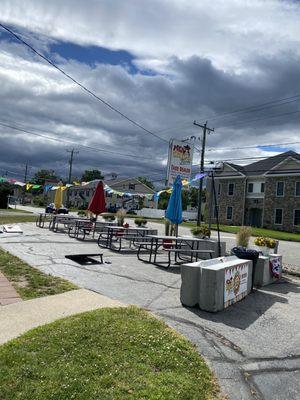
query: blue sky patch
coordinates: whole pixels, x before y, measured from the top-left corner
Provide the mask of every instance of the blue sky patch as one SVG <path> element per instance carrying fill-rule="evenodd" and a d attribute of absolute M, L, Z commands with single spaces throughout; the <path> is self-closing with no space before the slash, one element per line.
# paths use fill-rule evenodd
<path fill-rule="evenodd" d="M 280 147 L 278 146 L 279 147 L 273 146 L 258 146 L 258 149 L 260 149 L 264 151 L 275 152 L 280 152 L 278 153 L 285 152 L 291 150 L 291 148 Z"/>
<path fill-rule="evenodd" d="M 137 73 L 138 70 L 133 63 L 134 56 L 128 52 L 124 50 L 110 50 L 106 48 L 97 46 L 82 46 L 68 42 L 58 42 L 50 45 L 50 54 L 57 53 L 62 57 L 69 60 L 72 59 L 85 64 L 94 65 L 97 63 L 115 65 L 120 65 L 128 68 L 129 72 L 133 74 Z"/>

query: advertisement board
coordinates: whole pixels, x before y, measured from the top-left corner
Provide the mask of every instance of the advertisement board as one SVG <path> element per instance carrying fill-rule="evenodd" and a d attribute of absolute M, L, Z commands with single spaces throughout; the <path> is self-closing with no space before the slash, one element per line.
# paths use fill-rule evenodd
<path fill-rule="evenodd" d="M 177 175 L 180 175 L 182 179 L 190 180 L 191 176 L 192 168 L 193 157 L 194 145 L 190 143 L 172 139 L 169 144 L 168 164 L 167 171 L 167 186 L 172 185 Z"/>
<path fill-rule="evenodd" d="M 224 308 L 225 308 L 234 303 L 244 298 L 247 294 L 248 272 L 248 263 L 242 263 L 232 267 L 226 268 L 224 271 L 225 275 L 224 280 L 225 278 L 224 291 Z"/>

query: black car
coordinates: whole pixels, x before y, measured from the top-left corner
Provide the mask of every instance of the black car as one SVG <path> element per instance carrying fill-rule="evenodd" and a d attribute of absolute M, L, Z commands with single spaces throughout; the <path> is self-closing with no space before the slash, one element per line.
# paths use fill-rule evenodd
<path fill-rule="evenodd" d="M 55 204 L 53 203 L 51 203 L 46 207 L 45 212 L 47 213 L 51 213 L 64 214 L 68 214 L 69 212 L 69 210 L 65 207 L 63 205 L 58 209 L 55 208 Z"/>

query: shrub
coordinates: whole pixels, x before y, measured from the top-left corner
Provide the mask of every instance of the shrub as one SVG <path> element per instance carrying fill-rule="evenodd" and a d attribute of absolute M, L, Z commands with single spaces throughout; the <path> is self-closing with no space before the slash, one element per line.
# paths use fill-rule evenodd
<path fill-rule="evenodd" d="M 247 247 L 248 246 L 251 234 L 251 227 L 246 226 L 242 226 L 237 234 L 237 246 Z"/>
<path fill-rule="evenodd" d="M 102 213 L 101 216 L 104 220 L 113 221 L 115 220 L 115 215 L 112 213 Z"/>
<path fill-rule="evenodd" d="M 139 226 L 146 225 L 147 221 L 147 219 L 143 218 L 135 218 L 134 221 L 137 226 Z"/>
<path fill-rule="evenodd" d="M 276 246 L 276 242 L 275 240 L 270 238 L 267 238 L 265 239 L 266 245 L 269 249 L 270 248 L 274 249 Z"/>
<path fill-rule="evenodd" d="M 201 236 L 210 238 L 211 232 L 208 226 L 209 225 L 200 225 L 202 226 L 198 226 L 191 228 L 191 233 L 195 236 Z"/>
<path fill-rule="evenodd" d="M 77 213 L 78 216 L 85 216 L 86 215 L 86 211 L 82 210 L 79 210 Z"/>

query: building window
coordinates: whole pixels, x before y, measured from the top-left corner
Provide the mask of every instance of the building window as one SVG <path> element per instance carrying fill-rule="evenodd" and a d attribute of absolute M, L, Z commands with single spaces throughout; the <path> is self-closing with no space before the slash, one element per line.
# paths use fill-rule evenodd
<path fill-rule="evenodd" d="M 234 183 L 229 183 L 228 186 L 228 195 L 233 195 L 234 193 Z"/>
<path fill-rule="evenodd" d="M 283 197 L 284 195 L 284 182 L 282 181 L 278 182 L 277 181 L 277 186 L 276 195 L 279 197 Z"/>
<path fill-rule="evenodd" d="M 261 183 L 261 193 L 264 193 L 265 191 L 265 183 Z"/>
<path fill-rule="evenodd" d="M 217 218 L 217 213 L 219 216 L 219 206 L 215 206 L 213 209 L 214 213 L 214 218 Z"/>
<path fill-rule="evenodd" d="M 295 196 L 300 196 L 300 182 L 298 181 L 299 182 L 295 182 Z"/>
<path fill-rule="evenodd" d="M 218 186 L 218 190 L 217 194 L 220 195 L 221 193 L 221 183 L 219 183 Z"/>
<path fill-rule="evenodd" d="M 226 215 L 227 220 L 232 220 L 233 208 L 232 206 L 228 206 L 227 209 L 227 217 Z"/>
<path fill-rule="evenodd" d="M 281 209 L 275 209 L 275 224 L 278 225 L 282 225 L 283 214 L 283 210 Z"/>
<path fill-rule="evenodd" d="M 253 183 L 249 183 L 248 186 L 248 193 L 253 193 Z"/>
<path fill-rule="evenodd" d="M 129 189 L 131 190 L 135 190 L 135 184 L 129 184 Z"/>
<path fill-rule="evenodd" d="M 300 224 L 300 210 L 298 209 L 299 210 L 294 210 L 294 224 L 295 226 L 299 226 Z"/>

